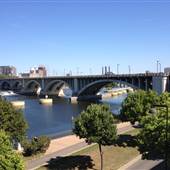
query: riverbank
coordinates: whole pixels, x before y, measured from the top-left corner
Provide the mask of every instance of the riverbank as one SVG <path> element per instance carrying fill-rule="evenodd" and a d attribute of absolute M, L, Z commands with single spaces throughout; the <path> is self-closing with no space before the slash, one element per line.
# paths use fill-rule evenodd
<path fill-rule="evenodd" d="M 133 92 L 133 89 L 129 87 L 124 87 L 126 88 L 114 88 L 109 90 L 105 90 L 102 92 L 97 93 L 100 94 L 102 99 L 105 99 L 119 96 L 125 94 L 130 93 L 128 92 Z"/>
<path fill-rule="evenodd" d="M 55 158 L 59 156 L 65 156 L 82 149 L 87 146 L 89 146 L 85 141 L 84 139 L 80 139 L 75 135 L 69 135 L 67 136 L 51 140 L 50 146 L 49 147 L 45 154 L 40 156 L 39 158 L 35 158 L 34 160 L 30 160 L 26 161 L 26 169 L 28 170 L 32 170 L 37 168 L 43 165 L 47 164 L 47 162 L 53 158 Z M 130 123 L 128 122 L 124 123 L 121 123 L 117 124 L 118 134 L 124 133 L 128 131 L 133 129 Z"/>
<path fill-rule="evenodd" d="M 51 136 L 52 137 L 52 141 L 51 139 L 50 145 L 48 149 L 45 154 L 46 155 L 50 154 L 57 151 L 70 146 L 75 144 L 80 143 L 86 140 L 82 139 L 78 139 L 80 138 L 78 137 L 77 136 L 72 134 L 71 136 L 71 134 L 66 136 L 61 137 L 57 137 L 55 140 L 55 138 Z M 127 131 L 123 128 L 131 127 L 131 126 L 130 122 L 123 122 L 125 123 L 121 123 L 117 124 L 117 129 L 121 129 L 125 130 L 123 132 Z"/>

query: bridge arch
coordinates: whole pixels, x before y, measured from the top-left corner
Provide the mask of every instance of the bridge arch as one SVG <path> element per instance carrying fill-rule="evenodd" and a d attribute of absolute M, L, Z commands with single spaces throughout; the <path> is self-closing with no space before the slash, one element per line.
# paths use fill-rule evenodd
<path fill-rule="evenodd" d="M 22 89 L 22 85 L 21 81 L 15 81 L 12 85 L 12 89 L 15 90 L 21 90 Z"/>
<path fill-rule="evenodd" d="M 24 87 L 24 92 L 28 93 L 26 92 L 32 93 L 36 93 L 39 87 L 40 89 L 41 87 L 41 86 L 39 82 L 35 80 L 31 80 L 27 82 Z"/>
<path fill-rule="evenodd" d="M 43 93 L 51 95 L 59 95 L 60 92 L 63 87 L 65 86 L 69 87 L 69 84 L 66 82 L 62 80 L 54 80 L 50 82 L 49 82 L 43 92 Z"/>
<path fill-rule="evenodd" d="M 11 86 L 9 82 L 7 81 L 3 81 L 1 84 L 1 89 L 4 90 L 10 90 L 11 88 Z"/>
<path fill-rule="evenodd" d="M 115 82 L 113 83 L 118 83 L 126 85 L 129 87 L 133 88 L 134 89 L 138 89 L 138 87 L 131 84 L 127 82 L 119 80 L 107 79 L 103 79 L 105 80 L 98 80 L 91 83 L 87 85 L 79 91 L 78 96 L 78 97 L 82 96 L 95 95 L 99 92 L 100 89 L 108 84 L 112 83 Z"/>

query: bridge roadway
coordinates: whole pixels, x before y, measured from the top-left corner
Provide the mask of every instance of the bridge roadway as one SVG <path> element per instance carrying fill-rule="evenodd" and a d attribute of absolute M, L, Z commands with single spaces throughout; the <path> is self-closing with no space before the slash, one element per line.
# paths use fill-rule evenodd
<path fill-rule="evenodd" d="M 80 99 L 84 97 L 89 97 L 96 96 L 97 92 L 104 86 L 112 82 L 113 82 L 117 83 L 120 87 L 124 87 L 128 86 L 133 88 L 136 89 L 140 89 L 147 90 L 151 89 L 157 91 L 159 95 L 160 94 L 166 91 L 170 91 L 170 76 L 169 74 L 159 73 L 147 73 L 143 74 L 123 74 L 115 75 L 117 74 L 103 75 L 90 75 L 72 76 L 42 77 L 16 78 L 12 78 L 0 79 L 0 90 L 13 90 L 19 93 L 26 94 L 36 94 L 38 89 L 42 91 L 39 92 L 43 95 L 47 94 L 50 95 L 59 95 L 60 90 L 65 86 L 67 86 L 73 91 L 72 96 L 76 96 Z"/>

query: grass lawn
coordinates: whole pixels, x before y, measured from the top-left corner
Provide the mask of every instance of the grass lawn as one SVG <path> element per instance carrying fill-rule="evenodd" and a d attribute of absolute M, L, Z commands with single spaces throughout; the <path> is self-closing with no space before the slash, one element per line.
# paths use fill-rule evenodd
<path fill-rule="evenodd" d="M 84 170 L 89 169 L 96 170 L 100 169 L 100 158 L 98 146 L 97 144 L 92 146 L 75 153 L 69 156 L 63 157 L 57 160 L 51 160 L 50 165 L 39 168 L 38 170 L 75 170 L 82 169 Z M 130 139 L 128 143 L 121 141 L 119 146 L 106 146 L 102 147 L 104 154 L 104 170 L 116 170 L 120 167 L 128 162 L 137 156 L 139 153 L 137 149 L 131 140 Z M 134 130 L 121 135 L 123 136 L 122 137 L 123 141 L 131 136 L 138 134 L 138 130 Z"/>

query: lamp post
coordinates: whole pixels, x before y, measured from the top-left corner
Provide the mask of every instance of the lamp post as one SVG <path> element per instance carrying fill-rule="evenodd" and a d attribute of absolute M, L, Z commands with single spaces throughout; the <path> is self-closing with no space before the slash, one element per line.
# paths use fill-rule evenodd
<path fill-rule="evenodd" d="M 131 74 L 131 66 L 129 65 L 128 64 L 129 74 Z"/>
<path fill-rule="evenodd" d="M 165 124 L 166 128 L 165 131 L 166 129 L 165 134 L 165 169 L 168 170 L 168 106 L 166 105 L 153 105 L 153 107 L 166 108 L 166 126 Z"/>
<path fill-rule="evenodd" d="M 120 64 L 117 64 L 117 74 L 119 74 L 119 68 Z"/>
<path fill-rule="evenodd" d="M 159 71 L 158 66 L 159 68 L 159 60 L 157 60 L 157 74 Z"/>
<path fill-rule="evenodd" d="M 159 61 L 159 71 L 161 74 L 161 63 Z"/>

